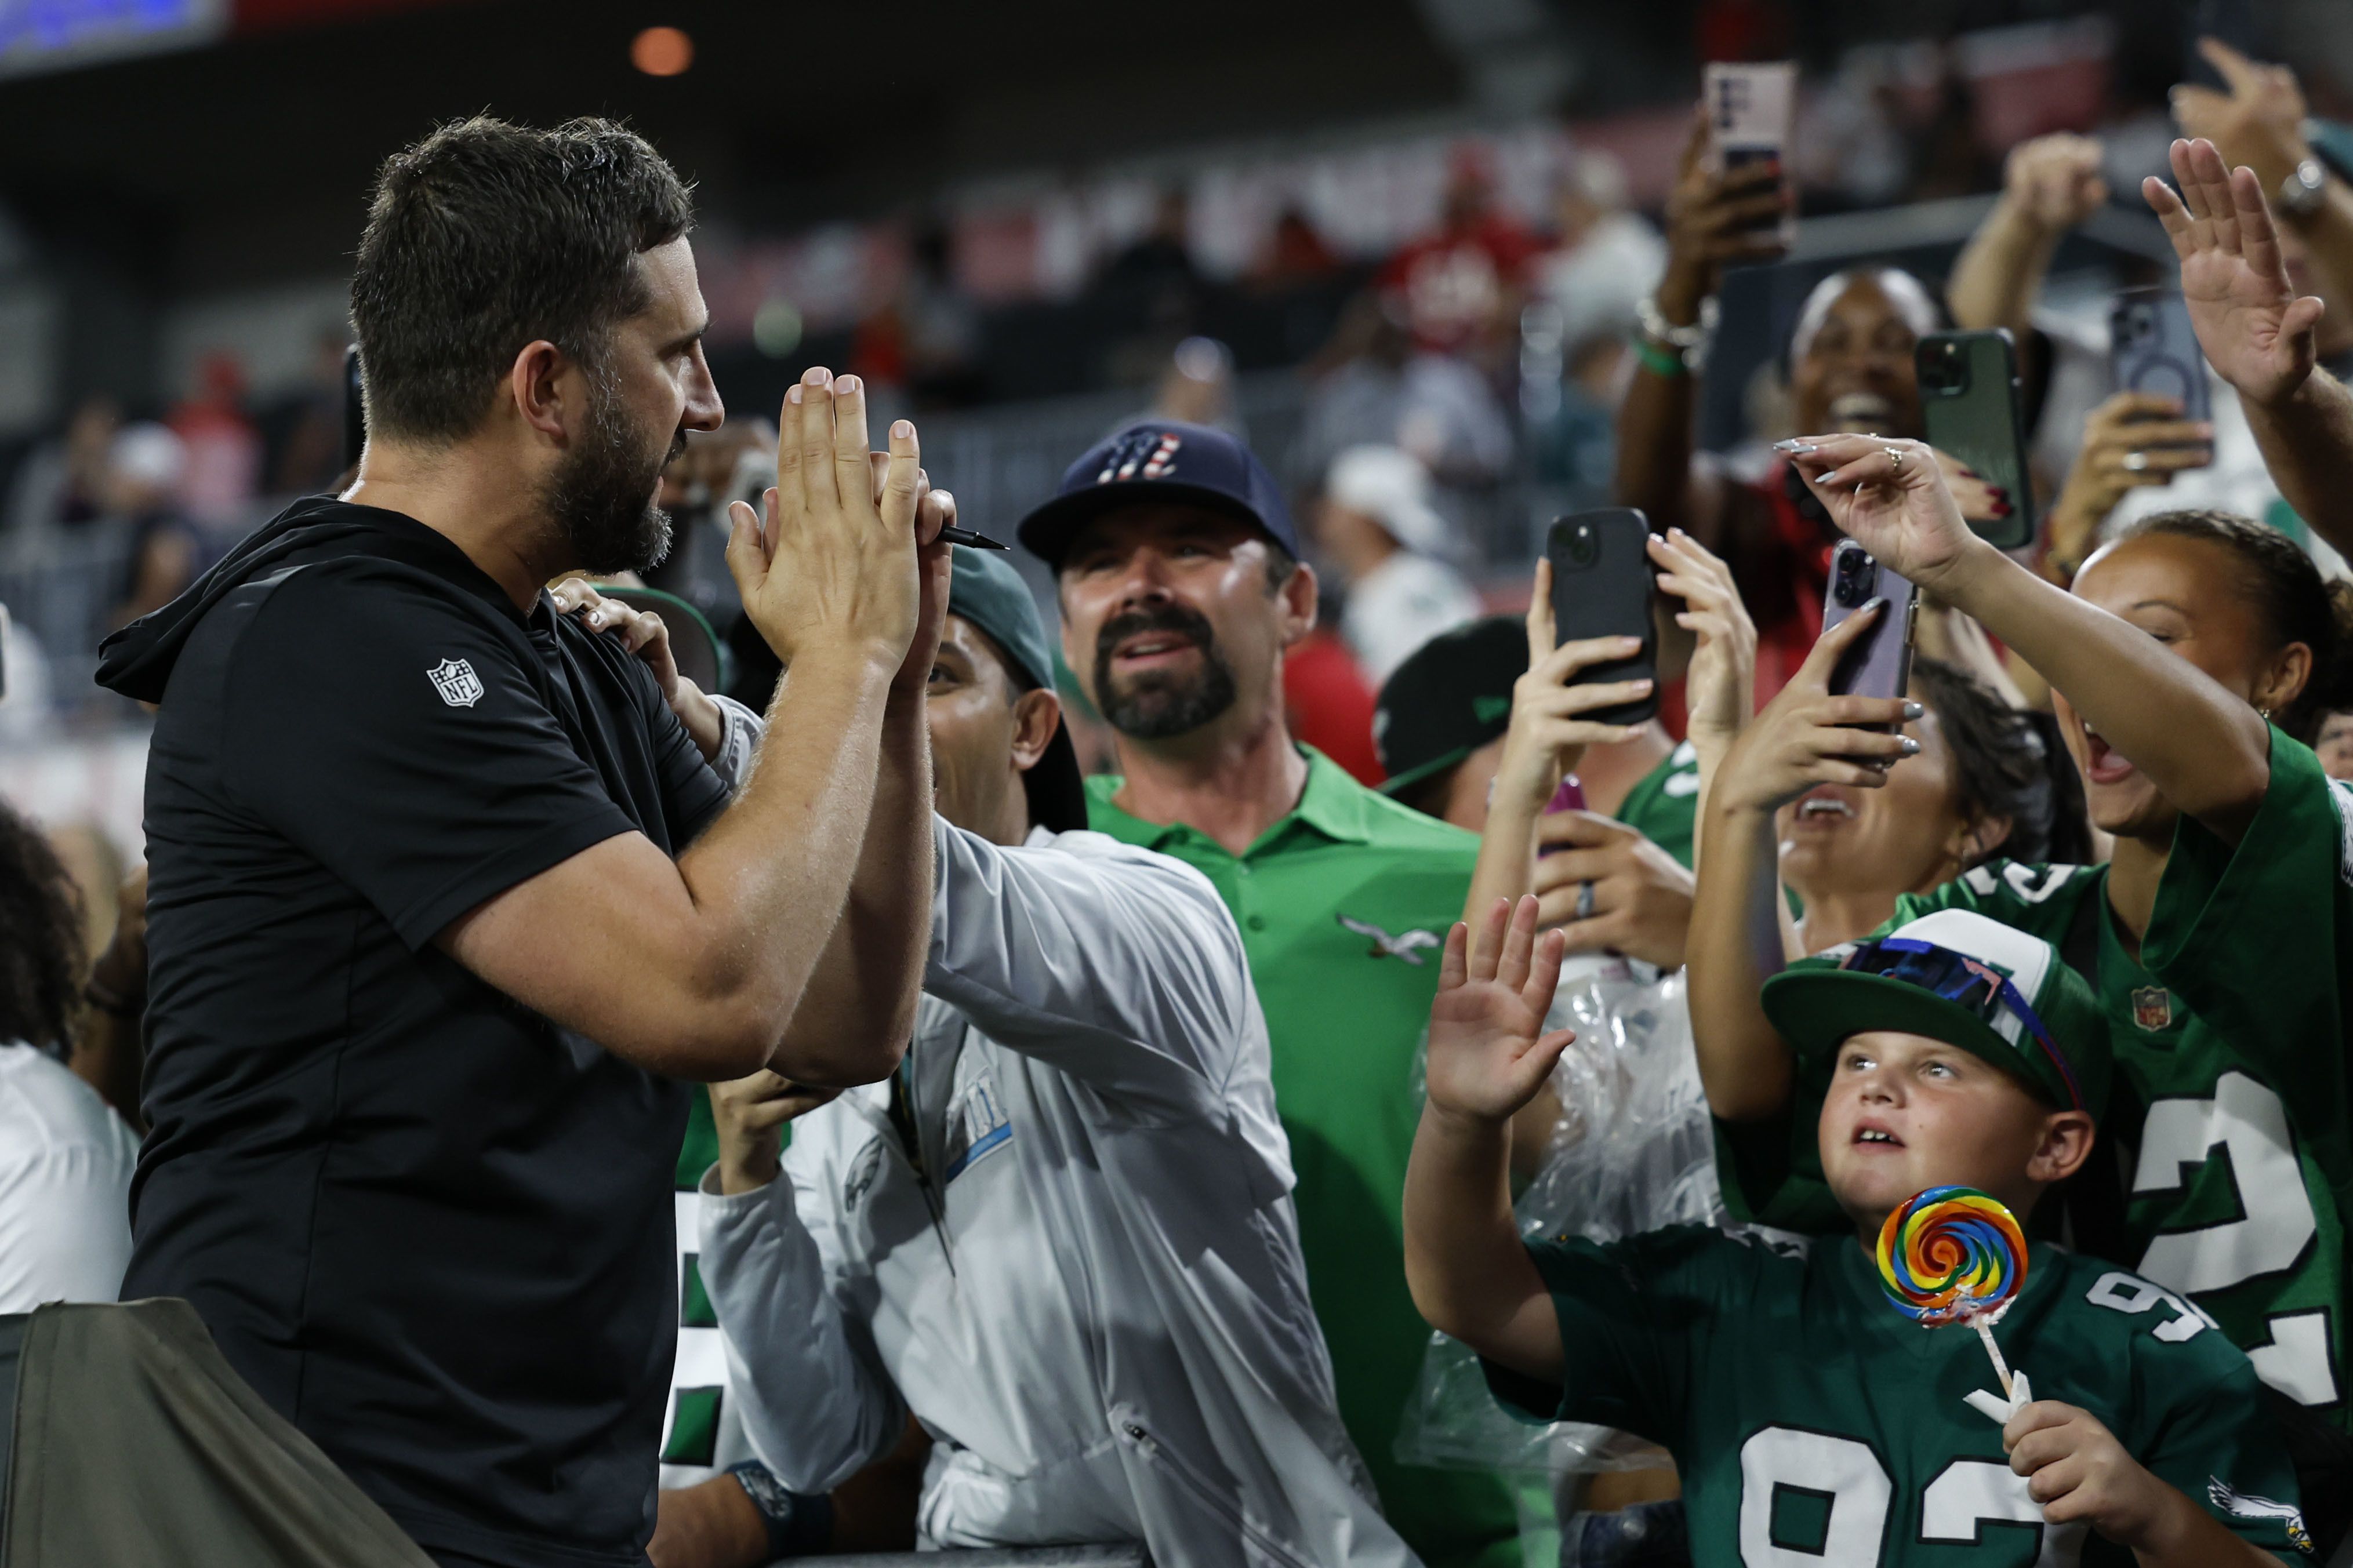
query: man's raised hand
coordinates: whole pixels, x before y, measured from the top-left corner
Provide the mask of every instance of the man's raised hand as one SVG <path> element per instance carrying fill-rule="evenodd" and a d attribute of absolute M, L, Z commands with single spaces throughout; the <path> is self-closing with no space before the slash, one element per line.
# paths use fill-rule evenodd
<path fill-rule="evenodd" d="M 2290 281 L 2259 176 L 2250 167 L 2228 168 L 2212 142 L 2175 140 L 2168 154 L 2179 194 L 2154 176 L 2143 181 L 2143 195 L 2164 226 L 2180 261 L 2181 288 L 2197 337 L 2208 362 L 2246 399 L 2262 405 L 2274 405 L 2295 393 L 2310 375 L 2316 358 L 2315 329 L 2325 309 L 2318 296 L 2297 296 Z"/>
<path fill-rule="evenodd" d="M 902 419 L 891 427 L 888 464 L 878 493 L 869 454 L 864 388 L 856 376 L 836 379 L 820 368 L 810 370 L 787 395 L 779 420 L 778 485 L 768 493 L 765 519 L 740 501 L 732 506 L 728 561 L 754 626 L 788 667 L 799 652 L 824 647 L 861 654 L 886 669 L 898 669 L 915 637 L 923 612 L 917 558 L 922 477 L 915 427 Z"/>
<path fill-rule="evenodd" d="M 1563 1049 L 1576 1037 L 1571 1030 L 1542 1031 L 1563 963 L 1564 939 L 1557 931 L 1537 935 L 1538 900 L 1531 894 L 1514 905 L 1499 898 L 1490 913 L 1474 952 L 1467 923 L 1456 922 L 1446 942 L 1431 1017 L 1428 1052 L 1428 1091 L 1430 1106 L 1446 1114 L 1493 1123 L 1507 1119 L 1537 1093 Z"/>

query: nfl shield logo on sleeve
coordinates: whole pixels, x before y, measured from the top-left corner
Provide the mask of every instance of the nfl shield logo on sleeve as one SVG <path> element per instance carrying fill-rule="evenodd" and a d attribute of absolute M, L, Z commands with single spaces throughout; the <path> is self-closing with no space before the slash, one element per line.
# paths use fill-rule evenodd
<path fill-rule="evenodd" d="M 481 698 L 484 689 L 470 662 L 461 658 L 448 658 L 426 671 L 438 694 L 448 706 L 470 708 Z"/>

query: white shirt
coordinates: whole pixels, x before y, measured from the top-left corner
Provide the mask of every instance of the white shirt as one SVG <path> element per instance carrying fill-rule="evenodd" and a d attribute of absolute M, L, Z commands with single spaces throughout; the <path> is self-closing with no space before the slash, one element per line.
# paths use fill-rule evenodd
<path fill-rule="evenodd" d="M 892 1447 L 910 1409 L 935 1439 L 917 1521 L 923 1543 L 946 1547 L 1142 1540 L 1156 1563 L 1403 1566 L 1415 1560 L 1384 1521 L 1336 1411 L 1328 1354 L 1307 1298 L 1287 1141 L 1274 1112 L 1265 1028 L 1233 920 L 1205 877 L 1176 860 L 1092 833 L 1034 833 L 1026 847 L 1007 849 L 934 819 L 939 876 L 922 1007 L 905 1065 L 891 1083 L 857 1089 L 795 1122 L 781 1181 L 731 1197 L 704 1178 L 700 1267 L 724 1333 L 732 1397 L 758 1458 L 793 1491 L 825 1492 Z"/>
<path fill-rule="evenodd" d="M 24 1313 L 47 1301 L 111 1302 L 116 1300 L 130 1253 L 129 1192 L 139 1141 L 92 1089 L 58 1062 L 29 1045 L 0 1043 L 0 1313 Z"/>
<path fill-rule="evenodd" d="M 1401 550 L 1348 585 L 1340 631 L 1377 690 L 1398 665 L 1433 637 L 1479 616 L 1482 607 L 1475 592 L 1457 572 L 1438 561 Z"/>

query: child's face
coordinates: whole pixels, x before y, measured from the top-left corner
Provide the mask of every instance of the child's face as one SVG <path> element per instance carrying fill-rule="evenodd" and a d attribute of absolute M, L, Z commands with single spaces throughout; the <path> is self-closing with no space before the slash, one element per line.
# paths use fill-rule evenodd
<path fill-rule="evenodd" d="M 1974 1187 L 2002 1200 L 2023 1220 L 2043 1188 L 2078 1167 L 2091 1146 L 2091 1120 L 2083 1111 L 2053 1111 L 2011 1075 L 1967 1050 L 1917 1034 L 1872 1030 L 1841 1043 L 1818 1126 L 1820 1155 L 1831 1190 L 1860 1228 L 1874 1233 L 1889 1210 L 1923 1188 L 1950 1183 Z"/>

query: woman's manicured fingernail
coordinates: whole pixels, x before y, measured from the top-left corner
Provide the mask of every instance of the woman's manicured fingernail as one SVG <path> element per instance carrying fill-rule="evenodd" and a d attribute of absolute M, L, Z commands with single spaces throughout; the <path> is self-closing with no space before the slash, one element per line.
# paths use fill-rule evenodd
<path fill-rule="evenodd" d="M 1792 438 L 1774 444 L 1774 450 L 1794 456 L 1810 456 L 1818 453 L 1819 447 L 1798 439 Z"/>
<path fill-rule="evenodd" d="M 1917 720 L 1925 715 L 1925 706 L 1917 700 L 1906 700 L 1904 704 L 1903 712 L 1906 720 Z"/>
<path fill-rule="evenodd" d="M 2007 518 L 2014 514 L 2015 508 L 2007 501 L 1997 501 L 1993 509 L 1995 518 Z"/>
<path fill-rule="evenodd" d="M 1920 743 L 1915 739 L 1907 736 L 1901 738 L 1900 752 L 1906 756 L 1916 754 L 1920 749 Z"/>

